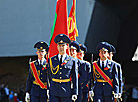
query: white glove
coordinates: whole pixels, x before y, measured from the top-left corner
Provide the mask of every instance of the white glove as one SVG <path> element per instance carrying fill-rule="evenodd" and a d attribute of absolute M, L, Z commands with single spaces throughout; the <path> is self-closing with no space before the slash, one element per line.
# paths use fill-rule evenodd
<path fill-rule="evenodd" d="M 72 95 L 72 99 L 73 101 L 77 100 L 77 95 Z"/>
<path fill-rule="evenodd" d="M 71 89 L 73 89 L 73 83 L 71 81 Z"/>
<path fill-rule="evenodd" d="M 118 94 L 114 93 L 114 98 L 118 98 Z"/>
<path fill-rule="evenodd" d="M 90 91 L 89 92 L 89 96 L 91 97 L 92 96 L 93 98 L 94 94 L 93 90 L 92 90 Z"/>
<path fill-rule="evenodd" d="M 26 93 L 25 100 L 26 102 L 30 101 L 30 95 L 27 91 Z"/>
<path fill-rule="evenodd" d="M 47 96 L 49 100 L 49 90 L 47 90 Z"/>
<path fill-rule="evenodd" d="M 118 98 L 121 98 L 121 93 L 119 93 L 118 96 Z"/>

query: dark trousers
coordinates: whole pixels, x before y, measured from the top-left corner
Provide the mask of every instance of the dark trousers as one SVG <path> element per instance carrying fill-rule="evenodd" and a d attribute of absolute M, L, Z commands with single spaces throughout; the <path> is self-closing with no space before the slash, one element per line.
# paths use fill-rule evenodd
<path fill-rule="evenodd" d="M 42 97 L 34 96 L 32 95 L 30 99 L 30 102 L 47 102 L 47 97 Z"/>
<path fill-rule="evenodd" d="M 60 97 L 52 95 L 50 95 L 49 102 L 71 102 L 71 97 Z"/>
<path fill-rule="evenodd" d="M 94 102 L 113 102 L 113 100 L 112 95 L 108 96 L 98 95 L 94 95 Z"/>
<path fill-rule="evenodd" d="M 87 92 L 83 92 L 82 95 L 83 95 L 82 98 L 82 102 L 87 102 L 88 100 L 88 93 Z"/>

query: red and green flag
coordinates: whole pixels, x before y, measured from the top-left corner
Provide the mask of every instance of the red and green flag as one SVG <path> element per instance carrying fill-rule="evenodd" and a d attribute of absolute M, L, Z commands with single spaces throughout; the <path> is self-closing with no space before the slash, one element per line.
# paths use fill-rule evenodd
<path fill-rule="evenodd" d="M 76 41 L 76 37 L 78 37 L 78 30 L 76 24 L 76 12 L 75 14 L 76 9 L 75 11 L 76 5 L 76 0 L 73 0 L 73 5 L 72 5 L 70 13 L 68 19 L 69 35 L 70 40 L 72 40 Z"/>
<path fill-rule="evenodd" d="M 54 22 L 53 26 L 51 30 L 51 35 L 50 40 L 49 44 L 50 42 L 49 51 L 49 58 L 50 58 L 55 55 L 58 54 L 57 44 L 54 42 L 55 35 L 56 36 L 59 34 L 64 34 L 68 36 L 68 29 L 67 14 L 67 0 L 57 0 L 56 10 Z"/>

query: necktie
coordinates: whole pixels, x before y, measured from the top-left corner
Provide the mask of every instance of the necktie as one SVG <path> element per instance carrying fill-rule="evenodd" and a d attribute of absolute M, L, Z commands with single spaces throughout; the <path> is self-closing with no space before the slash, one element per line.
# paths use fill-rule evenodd
<path fill-rule="evenodd" d="M 40 59 L 40 65 L 42 65 L 42 61 Z"/>
<path fill-rule="evenodd" d="M 104 69 L 104 61 L 102 61 L 102 69 Z"/>
<path fill-rule="evenodd" d="M 62 64 L 62 56 L 61 54 L 60 60 L 60 64 Z"/>

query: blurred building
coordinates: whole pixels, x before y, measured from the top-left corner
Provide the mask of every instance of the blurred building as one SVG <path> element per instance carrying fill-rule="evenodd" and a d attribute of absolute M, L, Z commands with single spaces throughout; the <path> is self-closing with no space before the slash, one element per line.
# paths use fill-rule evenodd
<path fill-rule="evenodd" d="M 0 3 L 0 62 L 0 83 L 10 84 L 13 88 L 13 89 L 17 88 L 21 84 L 25 84 L 27 78 L 29 66 L 29 59 L 31 58 L 32 60 L 36 59 L 36 50 L 32 47 L 36 42 L 42 40 L 48 42 L 50 38 L 51 34 L 51 28 L 53 24 L 55 16 L 56 4 L 56 0 L 22 0 L 24 1 L 18 0 L 1 0 Z M 117 51 L 117 52 L 114 56 L 114 60 L 122 64 L 123 76 L 126 77 L 126 83 L 136 83 L 138 80 L 138 62 L 135 60 L 133 63 L 132 60 L 133 56 L 136 56 L 136 51 L 138 44 L 138 0 L 119 0 L 121 1 L 113 0 L 76 0 L 77 3 L 76 8 L 76 13 L 77 25 L 79 33 L 79 37 L 77 39 L 78 43 L 83 43 L 87 46 L 88 50 L 87 55 L 86 53 L 85 59 L 89 61 L 93 60 L 97 60 L 98 54 L 96 50 L 96 45 L 102 41 L 106 41 L 114 45 Z M 67 0 L 68 6 L 68 15 L 72 4 L 72 0 Z M 90 55 L 93 54 L 93 57 Z"/>

